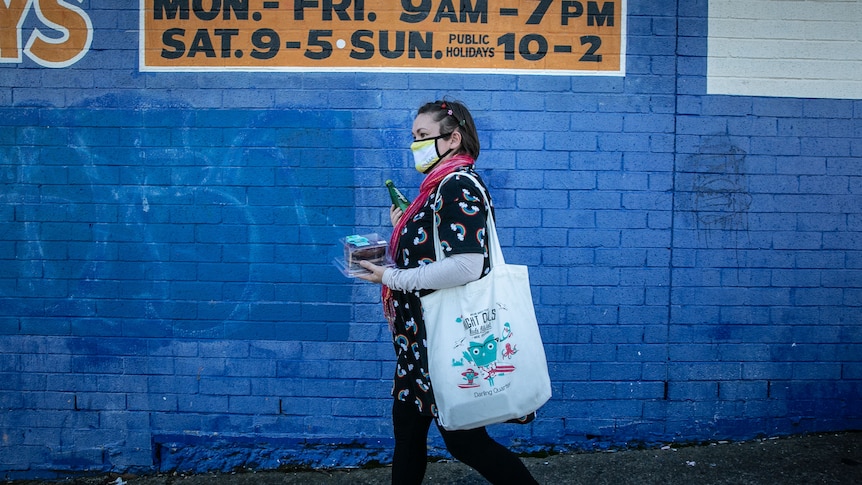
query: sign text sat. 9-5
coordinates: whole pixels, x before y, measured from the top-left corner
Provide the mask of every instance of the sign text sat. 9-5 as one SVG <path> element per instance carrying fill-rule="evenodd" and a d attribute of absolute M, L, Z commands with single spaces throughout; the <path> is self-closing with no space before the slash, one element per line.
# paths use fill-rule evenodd
<path fill-rule="evenodd" d="M 623 75 L 625 70 L 625 0 L 193 0 L 140 0 L 141 71 L 201 70 L 233 70 L 447 72 L 581 75 L 585 74 Z"/>

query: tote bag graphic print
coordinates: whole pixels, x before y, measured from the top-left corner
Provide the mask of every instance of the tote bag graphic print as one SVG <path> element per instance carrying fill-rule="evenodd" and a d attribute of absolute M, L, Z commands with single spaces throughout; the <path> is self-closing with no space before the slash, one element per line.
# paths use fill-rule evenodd
<path fill-rule="evenodd" d="M 527 266 L 505 264 L 497 236 L 494 220 L 489 211 L 487 226 L 488 242 L 491 259 L 491 272 L 483 278 L 465 285 L 436 291 L 421 298 L 426 325 L 430 375 L 437 408 L 437 419 L 446 430 L 470 429 L 521 417 L 534 412 L 551 397 L 551 389 L 544 350 L 533 306 Z"/>
<path fill-rule="evenodd" d="M 463 338 L 454 346 L 456 352 L 462 350 L 460 358 L 453 357 L 452 365 L 457 371 L 464 370 L 460 374 L 465 381 L 458 386 L 463 389 L 483 389 L 482 393 L 489 392 L 495 385 L 495 379 L 499 382 L 505 376 L 514 372 L 516 368 L 509 363 L 517 351 L 517 345 L 513 341 L 510 322 L 505 322 L 499 336 L 489 332 L 494 328 L 500 328 L 492 323 L 497 317 L 497 309 L 492 308 L 477 314 L 457 318 L 455 322 L 461 324 L 469 337 Z M 497 388 L 495 392 L 501 392 L 509 387 L 500 383 L 503 387 Z M 497 302 L 502 311 L 505 306 Z"/>

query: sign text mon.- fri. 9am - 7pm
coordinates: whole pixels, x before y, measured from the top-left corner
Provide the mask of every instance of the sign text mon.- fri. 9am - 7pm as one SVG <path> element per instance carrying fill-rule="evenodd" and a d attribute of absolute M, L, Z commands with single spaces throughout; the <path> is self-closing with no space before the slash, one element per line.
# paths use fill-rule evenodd
<path fill-rule="evenodd" d="M 414 71 L 449 70 L 486 73 L 561 74 L 624 75 L 625 45 L 625 0 L 600 1 L 554 0 L 354 0 L 141 0 L 141 70 L 335 70 Z"/>

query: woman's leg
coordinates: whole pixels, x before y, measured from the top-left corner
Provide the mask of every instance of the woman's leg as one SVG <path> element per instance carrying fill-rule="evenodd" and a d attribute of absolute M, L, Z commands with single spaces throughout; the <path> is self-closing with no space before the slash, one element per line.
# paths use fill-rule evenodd
<path fill-rule="evenodd" d="M 447 448 L 454 458 L 473 468 L 494 485 L 514 484 L 512 485 L 538 484 L 521 461 L 516 455 L 492 439 L 483 427 L 478 429 L 459 431 L 447 431 L 439 428 Z"/>
<path fill-rule="evenodd" d="M 392 471 L 392 485 L 419 485 L 423 481 L 427 465 L 427 436 L 432 418 L 420 414 L 415 404 L 394 399 L 392 412 L 395 442 Z"/>

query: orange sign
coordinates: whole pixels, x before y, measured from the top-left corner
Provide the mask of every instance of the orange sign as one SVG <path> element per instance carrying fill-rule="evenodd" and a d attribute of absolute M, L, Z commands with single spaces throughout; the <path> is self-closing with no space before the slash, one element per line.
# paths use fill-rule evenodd
<path fill-rule="evenodd" d="M 586 74 L 624 75 L 625 61 L 625 0 L 595 1 L 554 0 L 147 0 L 140 0 L 141 71 L 200 70 L 231 70 L 453 72 L 575 75 Z"/>

